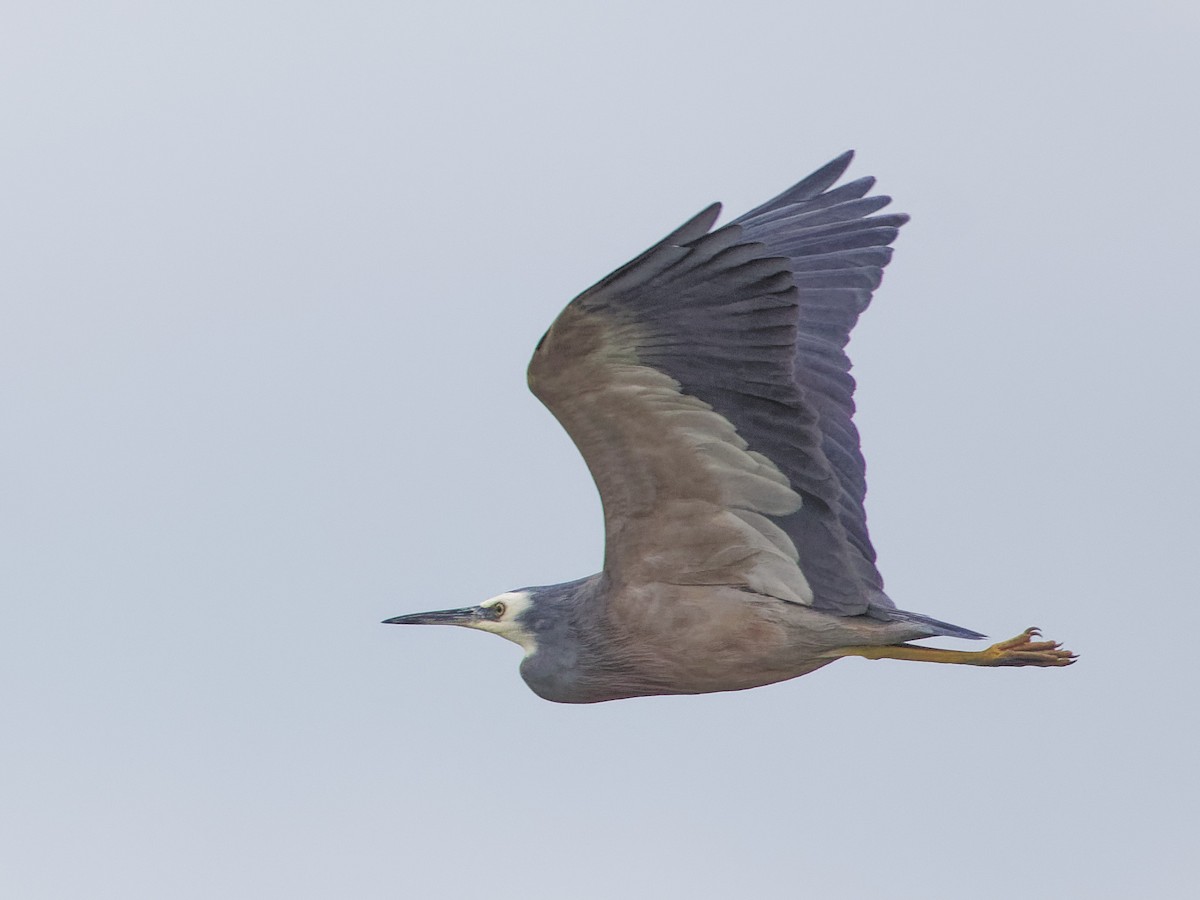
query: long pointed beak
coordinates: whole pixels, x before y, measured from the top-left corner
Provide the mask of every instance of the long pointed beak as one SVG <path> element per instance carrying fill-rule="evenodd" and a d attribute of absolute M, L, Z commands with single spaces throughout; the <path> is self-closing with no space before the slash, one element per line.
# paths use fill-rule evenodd
<path fill-rule="evenodd" d="M 453 625 L 470 627 L 479 621 L 480 607 L 476 606 L 465 608 L 418 613 L 403 615 L 384 620 L 382 624 L 448 625 Z"/>

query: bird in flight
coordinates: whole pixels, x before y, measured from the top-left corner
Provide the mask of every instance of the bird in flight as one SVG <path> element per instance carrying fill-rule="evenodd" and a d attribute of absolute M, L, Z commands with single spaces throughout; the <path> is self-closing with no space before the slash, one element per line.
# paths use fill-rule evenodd
<path fill-rule="evenodd" d="M 525 649 L 520 671 L 530 689 L 551 702 L 587 703 L 639 696 L 740 690 L 791 679 L 848 656 L 990 666 L 1067 666 L 1076 656 L 1032 629 L 981 651 L 948 650 L 909 643 L 934 636 L 980 639 L 982 634 L 897 607 L 883 589 L 864 515 L 865 468 L 853 415 L 853 382 L 845 347 L 891 256 L 891 245 L 907 215 L 878 213 L 891 199 L 867 195 L 875 179 L 863 178 L 835 187 L 853 157 L 847 152 L 773 199 L 714 231 L 721 205 L 712 205 L 570 302 L 538 343 L 527 372 L 529 386 L 567 431 L 581 453 L 599 490 L 606 524 L 603 571 L 573 582 L 508 591 L 472 607 L 397 616 L 386 624 L 453 624 L 498 634 Z"/>

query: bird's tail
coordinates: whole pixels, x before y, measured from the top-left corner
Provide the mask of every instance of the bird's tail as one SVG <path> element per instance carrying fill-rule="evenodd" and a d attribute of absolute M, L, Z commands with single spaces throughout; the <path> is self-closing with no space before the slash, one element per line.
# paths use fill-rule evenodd
<path fill-rule="evenodd" d="M 900 621 L 923 626 L 931 630 L 931 636 L 935 635 L 974 640 L 983 639 L 986 635 L 920 614 L 898 609 L 889 610 L 889 618 L 893 621 Z"/>

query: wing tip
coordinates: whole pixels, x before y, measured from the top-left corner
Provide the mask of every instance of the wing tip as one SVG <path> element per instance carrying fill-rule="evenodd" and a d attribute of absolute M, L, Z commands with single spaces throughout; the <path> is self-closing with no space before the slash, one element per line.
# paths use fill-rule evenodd
<path fill-rule="evenodd" d="M 787 189 L 773 198 L 742 215 L 736 221 L 740 223 L 748 221 L 766 212 L 787 205 L 812 199 L 819 196 L 828 190 L 844 175 L 855 155 L 855 151 L 851 149 L 845 151 Z M 873 177 L 866 189 L 874 184 Z M 860 178 L 856 184 L 867 180 Z"/>
<path fill-rule="evenodd" d="M 708 234 L 719 217 L 723 207 L 722 203 L 714 202 L 688 220 L 660 241 L 660 245 L 687 245 Z"/>

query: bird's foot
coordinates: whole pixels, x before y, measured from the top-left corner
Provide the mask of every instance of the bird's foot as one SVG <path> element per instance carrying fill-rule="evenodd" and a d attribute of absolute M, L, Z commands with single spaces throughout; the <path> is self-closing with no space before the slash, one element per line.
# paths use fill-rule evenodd
<path fill-rule="evenodd" d="M 928 647 L 911 644 L 859 646 L 844 647 L 829 651 L 828 656 L 859 656 L 871 659 L 897 659 L 990 667 L 1013 666 L 1063 667 L 1072 664 L 1077 657 L 1072 652 L 1062 649 L 1061 644 L 1051 641 L 1033 641 L 1041 634 L 1037 628 L 1029 628 L 1019 635 L 980 651 L 967 651 Z"/>
<path fill-rule="evenodd" d="M 978 653 L 981 659 L 975 664 L 986 666 L 1066 666 L 1076 662 L 1077 655 L 1068 650 L 1062 649 L 1061 643 L 1050 641 L 1036 641 L 1032 639 L 1041 635 L 1040 630 L 1031 626 L 1019 635 L 1008 640 L 997 643 Z"/>

